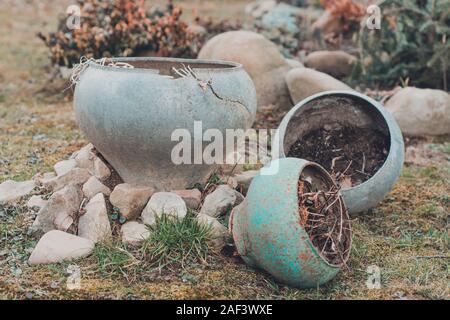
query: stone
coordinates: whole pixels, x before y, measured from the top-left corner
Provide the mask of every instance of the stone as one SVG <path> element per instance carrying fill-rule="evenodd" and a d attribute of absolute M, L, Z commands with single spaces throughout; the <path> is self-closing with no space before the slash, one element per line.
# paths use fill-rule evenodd
<path fill-rule="evenodd" d="M 88 170 L 90 174 L 96 177 L 101 181 L 105 181 L 111 175 L 111 171 L 105 163 L 94 153 L 92 148 L 88 147 L 89 145 L 79 151 L 75 157 L 76 162 L 78 167 L 83 168 Z"/>
<path fill-rule="evenodd" d="M 110 177 L 111 172 L 107 165 L 96 155 L 94 153 L 91 148 L 85 147 L 80 150 L 75 157 L 76 162 L 78 167 L 88 170 L 90 174 L 96 176 L 100 181 L 104 181 Z"/>
<path fill-rule="evenodd" d="M 50 264 L 82 258 L 90 255 L 94 248 L 94 243 L 90 240 L 86 239 L 64 232 L 57 230 L 53 230 L 46 233 L 39 241 L 33 251 L 28 261 L 28 265 Z"/>
<path fill-rule="evenodd" d="M 187 208 L 185 203 L 181 197 L 177 194 L 168 192 L 156 192 L 150 199 L 148 203 L 142 213 L 142 219 L 144 223 L 150 226 L 154 224 L 156 220 L 156 216 L 160 216 L 163 214 L 172 216 L 180 218 L 184 218 L 187 213 Z"/>
<path fill-rule="evenodd" d="M 213 192 L 207 195 L 205 199 L 202 207 L 199 214 L 205 214 L 215 218 L 225 214 L 235 205 L 238 199 L 236 191 L 227 185 L 219 185 Z"/>
<path fill-rule="evenodd" d="M 293 59 L 285 59 L 286 63 L 292 68 L 303 68 L 304 66 L 300 61 Z"/>
<path fill-rule="evenodd" d="M 85 151 L 85 150 L 89 151 L 93 151 L 94 149 L 94 147 L 92 143 L 90 143 L 88 144 L 80 149 L 80 150 L 75 151 L 71 156 L 70 159 L 75 159 L 79 153 Z"/>
<path fill-rule="evenodd" d="M 94 170 L 93 169 L 93 164 L 96 157 L 95 155 L 90 148 L 86 146 L 78 151 L 74 159 L 75 159 L 78 167 L 86 169 L 90 171 Z"/>
<path fill-rule="evenodd" d="M 236 202 L 235 200 L 234 206 L 236 206 L 242 203 L 245 199 L 244 195 L 239 192 L 235 190 L 234 189 L 236 197 Z"/>
<path fill-rule="evenodd" d="M 61 189 L 70 184 L 78 184 L 83 185 L 91 176 L 87 169 L 81 168 L 74 168 L 69 171 L 63 175 L 50 179 L 43 184 L 44 187 L 53 191 L 57 191 Z"/>
<path fill-rule="evenodd" d="M 116 186 L 110 196 L 110 201 L 112 205 L 118 208 L 122 217 L 128 220 L 132 220 L 138 217 L 141 213 L 150 198 L 154 192 L 154 189 L 150 187 L 138 186 L 133 186 L 129 184 L 125 183 Z"/>
<path fill-rule="evenodd" d="M 186 204 L 187 208 L 195 210 L 198 208 L 201 202 L 201 196 L 202 196 L 201 192 L 197 189 L 191 189 L 187 190 L 173 190 L 172 193 L 174 193 L 180 196 Z"/>
<path fill-rule="evenodd" d="M 245 193 L 247 192 L 252 180 L 259 172 L 258 170 L 248 170 L 250 171 L 245 171 L 239 174 L 234 175 L 234 180 L 235 178 L 238 187 L 240 187 L 242 192 Z"/>
<path fill-rule="evenodd" d="M 316 51 L 311 53 L 306 57 L 305 62 L 305 66 L 330 75 L 337 78 L 342 78 L 350 75 L 357 61 L 356 57 L 352 55 L 340 50 L 336 51 L 330 51 L 325 50 L 321 51 Z"/>
<path fill-rule="evenodd" d="M 145 240 L 150 236 L 150 230 L 143 224 L 136 221 L 129 221 L 122 225 L 121 230 L 122 242 L 128 244 L 133 245 L 137 245 L 139 244 Z"/>
<path fill-rule="evenodd" d="M 36 174 L 33 179 L 37 185 L 42 186 L 48 184 L 49 181 L 55 178 L 56 178 L 56 174 L 53 172 L 49 172 L 42 174 L 40 173 Z"/>
<path fill-rule="evenodd" d="M 36 220 L 34 222 L 32 229 L 35 230 L 41 230 L 45 232 L 56 229 L 63 231 L 67 231 L 70 227 L 79 211 L 83 197 L 81 187 L 77 185 L 69 185 L 54 193 L 49 199 L 46 205 L 39 210 Z"/>
<path fill-rule="evenodd" d="M 33 195 L 28 201 L 26 206 L 28 207 L 26 208 L 33 210 L 38 211 L 48 203 L 48 200 L 46 200 L 42 199 L 42 197 L 37 195 Z"/>
<path fill-rule="evenodd" d="M 400 90 L 389 99 L 385 105 L 389 112 L 393 115 L 400 127 L 403 134 L 411 136 L 442 135 L 450 133 L 450 95 L 446 92 L 441 90 L 427 89 L 421 89 L 413 87 L 408 87 Z"/>
<path fill-rule="evenodd" d="M 4 205 L 15 204 L 23 198 L 32 192 L 36 186 L 35 182 L 33 180 L 18 182 L 11 180 L 7 180 L 0 184 L 0 205 Z"/>
<path fill-rule="evenodd" d="M 215 249 L 220 250 L 225 246 L 227 241 L 228 236 L 228 229 L 223 225 L 215 218 L 205 214 L 197 214 L 197 220 L 201 225 L 208 226 L 211 228 L 212 239 L 211 240 Z"/>
<path fill-rule="evenodd" d="M 82 190 L 86 198 L 90 199 L 94 196 L 99 193 L 101 193 L 107 196 L 111 195 L 111 190 L 106 186 L 99 181 L 95 176 L 91 176 L 88 180 L 83 186 Z"/>
<path fill-rule="evenodd" d="M 282 55 L 275 44 L 260 34 L 254 32 L 242 31 L 231 31 L 220 34 L 209 40 L 202 48 L 198 56 L 201 59 L 210 59 L 234 61 L 242 64 L 252 79 L 255 85 L 257 96 L 258 106 L 273 105 L 277 106 L 283 109 L 289 109 L 292 105 L 289 98 L 289 93 L 284 79 L 287 73 L 291 68 Z"/>
<path fill-rule="evenodd" d="M 78 229 L 78 236 L 91 240 L 95 243 L 109 239 L 112 237 L 112 234 L 110 222 L 108 216 L 105 199 L 103 193 L 97 193 L 88 203 L 85 208 L 85 213 L 79 218 Z"/>
<path fill-rule="evenodd" d="M 286 80 L 293 103 L 296 104 L 308 97 L 317 93 L 330 90 L 337 90 L 354 91 L 351 87 L 327 74 L 308 68 L 295 68 L 287 73 Z"/>
<path fill-rule="evenodd" d="M 111 171 L 105 163 L 98 157 L 94 160 L 93 172 L 91 173 L 101 181 L 105 181 L 106 180 L 110 177 L 111 173 Z"/>
<path fill-rule="evenodd" d="M 59 162 L 54 165 L 54 169 L 56 173 L 57 176 L 61 176 L 67 173 L 71 170 L 75 168 L 77 165 L 76 161 L 74 159 L 70 159 L 68 160 L 64 160 Z"/>

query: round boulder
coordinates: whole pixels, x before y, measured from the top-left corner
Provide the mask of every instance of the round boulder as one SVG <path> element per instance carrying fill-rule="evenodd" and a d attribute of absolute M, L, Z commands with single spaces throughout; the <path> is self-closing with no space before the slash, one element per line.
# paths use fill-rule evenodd
<path fill-rule="evenodd" d="M 391 98 L 387 102 L 385 106 L 395 118 L 404 134 L 412 136 L 437 135 L 450 134 L 450 95 L 446 92 L 441 90 L 427 89 L 421 89 L 412 87 L 408 87 L 400 90 Z"/>
<path fill-rule="evenodd" d="M 288 86 L 292 100 L 295 104 L 312 95 L 320 92 L 332 90 L 343 90 L 347 91 L 352 89 L 351 87 L 327 74 L 308 68 L 295 68 L 288 72 L 286 76 L 286 82 Z"/>
<path fill-rule="evenodd" d="M 309 54 L 306 58 L 305 62 L 305 66 L 328 74 L 334 77 L 341 78 L 350 75 L 357 61 L 356 57 L 343 51 L 316 51 Z"/>
<path fill-rule="evenodd" d="M 275 105 L 283 109 L 289 109 L 292 105 L 290 101 L 287 87 L 284 79 L 286 74 L 291 68 L 279 51 L 276 45 L 261 35 L 250 31 L 230 31 L 218 35 L 209 40 L 204 46 L 197 57 L 201 59 L 226 60 L 241 63 L 254 82 L 256 89 L 258 102 L 258 106 Z"/>

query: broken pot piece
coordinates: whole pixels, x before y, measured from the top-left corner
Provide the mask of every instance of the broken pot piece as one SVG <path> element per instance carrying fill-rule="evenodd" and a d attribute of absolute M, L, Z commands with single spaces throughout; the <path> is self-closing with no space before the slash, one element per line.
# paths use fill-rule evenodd
<path fill-rule="evenodd" d="M 319 165 L 302 159 L 285 158 L 274 161 L 268 166 L 275 170 L 263 171 L 253 179 L 244 202 L 233 210 L 230 219 L 230 227 L 237 250 L 245 262 L 252 266 L 263 269 L 281 282 L 298 288 L 314 288 L 331 280 L 348 261 L 351 245 L 351 232 L 350 223 L 345 204 L 331 176 Z"/>

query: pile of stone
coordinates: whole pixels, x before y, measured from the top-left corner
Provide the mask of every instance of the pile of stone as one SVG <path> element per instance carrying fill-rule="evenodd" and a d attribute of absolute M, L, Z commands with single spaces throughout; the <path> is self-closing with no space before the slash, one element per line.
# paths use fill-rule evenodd
<path fill-rule="evenodd" d="M 260 34 L 248 31 L 232 31 L 216 35 L 206 43 L 200 52 L 198 57 L 202 59 L 217 59 L 233 61 L 241 63 L 255 84 L 259 111 L 269 106 L 274 106 L 281 111 L 288 111 L 293 106 L 309 96 L 322 92 L 332 90 L 354 90 L 340 80 L 351 75 L 357 60 L 355 56 L 343 51 L 313 51 L 300 61 L 283 57 L 275 44 Z M 446 91 L 408 87 L 400 90 L 386 102 L 386 107 L 393 115 L 405 135 L 414 136 L 439 135 L 450 134 L 450 95 Z"/>
<path fill-rule="evenodd" d="M 294 105 L 303 99 L 316 93 L 329 90 L 353 90 L 349 86 L 332 76 L 344 77 L 350 74 L 357 59 L 353 56 L 342 51 L 326 51 L 314 52 L 307 56 L 304 62 L 307 68 L 300 61 L 292 59 L 285 59 L 275 44 L 260 34 L 248 31 L 230 31 L 216 36 L 207 42 L 200 52 L 198 58 L 203 59 L 214 59 L 234 61 L 242 64 L 254 82 L 257 94 L 258 106 L 262 107 L 270 105 L 276 106 L 281 110 L 288 110 Z"/>
<path fill-rule="evenodd" d="M 219 251 L 224 247 L 229 239 L 228 229 L 219 221 L 244 199 L 243 195 L 228 184 L 219 185 L 207 195 L 203 195 L 198 189 L 176 190 L 169 192 L 156 192 L 153 188 L 122 183 L 111 184 L 114 171 L 98 154 L 91 143 L 73 154 L 70 159 L 61 161 L 54 165 L 55 172 L 36 175 L 33 180 L 23 182 L 7 181 L 0 184 L 0 206 L 17 206 L 27 199 L 26 206 L 30 211 L 28 215 L 35 219 L 29 231 L 37 236 L 42 235 L 29 259 L 29 265 L 56 263 L 88 256 L 93 250 L 97 242 L 108 241 L 115 236 L 121 236 L 121 241 L 129 245 L 137 246 L 150 236 L 156 217 L 164 214 L 184 218 L 190 209 L 195 212 L 198 223 L 210 226 L 212 231 L 212 246 Z M 231 178 L 241 190 L 246 190 L 254 174 L 238 174 Z M 113 235 L 112 216 L 118 212 L 120 216 L 120 231 L 118 235 Z"/>

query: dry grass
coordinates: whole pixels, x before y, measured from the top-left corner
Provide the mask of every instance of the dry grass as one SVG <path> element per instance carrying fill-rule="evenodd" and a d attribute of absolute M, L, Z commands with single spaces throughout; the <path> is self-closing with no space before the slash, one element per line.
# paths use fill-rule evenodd
<path fill-rule="evenodd" d="M 400 296 L 411 298 L 450 298 L 450 282 L 449 259 L 439 257 L 450 253 L 449 215 L 450 209 L 450 175 L 448 137 L 437 140 L 447 156 L 441 162 L 424 168 L 413 166 L 407 167 L 390 195 L 370 213 L 357 219 L 353 224 L 354 234 L 354 247 L 348 264 L 350 269 L 342 272 L 330 283 L 316 290 L 296 290 L 275 283 L 269 276 L 251 269 L 237 259 L 224 256 L 213 260 L 207 265 L 196 265 L 177 273 L 160 274 L 143 268 L 139 270 L 138 277 L 127 277 L 120 273 L 109 275 L 102 273 L 95 256 L 78 263 L 82 274 L 82 289 L 70 291 L 66 289 L 67 273 L 65 264 L 35 267 L 26 266 L 26 259 L 37 240 L 26 233 L 30 220 L 21 207 L 3 217 L 0 212 L 0 299 L 49 298 L 62 299 L 101 298 L 120 299 L 143 298 L 181 299 L 190 298 L 223 299 L 244 298 L 304 299 L 393 299 Z M 0 92 L 0 181 L 7 179 L 29 179 L 36 173 L 49 171 L 55 162 L 67 156 L 86 142 L 75 124 L 71 103 L 60 98 L 48 97 L 37 92 L 47 81 L 48 75 L 43 67 L 47 63 L 45 46 L 34 36 L 37 31 L 53 30 L 57 12 L 61 12 L 70 1 L 9 1 L 10 5 L 0 6 Z M 366 269 L 370 264 L 381 267 L 382 289 L 368 289 L 365 283 L 368 276 Z M 242 2 L 235 1 L 225 6 L 225 1 L 218 1 L 221 11 L 217 14 L 234 14 L 243 7 Z M 189 1 L 187 6 L 192 9 L 198 2 L 207 13 L 217 12 L 215 6 L 201 1 Z"/>

